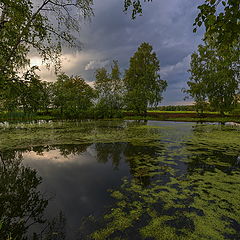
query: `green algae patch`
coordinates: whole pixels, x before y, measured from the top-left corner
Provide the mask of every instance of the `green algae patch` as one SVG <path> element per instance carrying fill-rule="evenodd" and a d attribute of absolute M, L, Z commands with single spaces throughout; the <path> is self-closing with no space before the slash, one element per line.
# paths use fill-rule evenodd
<path fill-rule="evenodd" d="M 199 237 L 203 239 L 222 239 L 231 238 L 235 239 L 240 236 L 238 231 L 233 227 L 232 223 L 240 223 L 240 201 L 239 197 L 240 191 L 240 172 L 234 172 L 230 175 L 229 175 L 218 170 L 215 172 L 208 172 L 203 175 L 197 175 L 191 176 L 185 184 L 188 188 L 193 185 L 196 180 L 200 183 L 194 186 L 194 193 L 198 194 L 198 197 L 195 197 L 193 202 L 191 206 L 202 211 L 204 215 L 200 217 L 195 214 L 190 214 L 194 220 L 195 226 L 194 238 Z"/>
<path fill-rule="evenodd" d="M 112 195 L 116 200 L 116 207 L 111 209 L 110 213 L 104 216 L 106 222 L 106 226 L 91 235 L 94 236 L 100 236 L 104 233 L 104 238 L 109 240 L 114 233 L 137 231 L 139 235 L 139 239 L 151 238 L 156 239 L 211 239 L 215 240 L 222 239 L 239 239 L 239 233 L 232 223 L 240 223 L 240 202 L 239 198 L 240 190 L 240 176 L 239 172 L 230 176 L 220 171 L 213 173 L 207 173 L 203 175 L 198 175 L 190 176 L 184 180 L 171 179 L 166 185 L 162 185 L 156 182 L 147 188 L 144 188 L 135 181 L 129 182 L 125 180 L 122 186 L 122 193 L 118 190 L 113 192 Z M 112 230 L 106 234 L 107 229 Z M 102 238 L 93 238 L 96 239 L 104 239 Z"/>
<path fill-rule="evenodd" d="M 162 125 L 158 126 L 152 126 L 143 121 L 91 121 L 73 122 L 69 121 L 57 122 L 43 122 L 31 123 L 7 124 L 0 124 L 0 149 L 8 149 L 27 148 L 37 146 L 72 144 L 97 143 L 127 142 L 137 146 L 159 146 L 159 143 L 162 139 L 171 141 L 173 138 L 181 140 L 184 134 L 182 132 L 176 133 L 177 129 L 171 126 Z"/>
<path fill-rule="evenodd" d="M 149 144 L 153 141 L 160 138 L 159 131 L 160 127 L 144 126 L 140 123 L 119 121 L 88 121 L 84 122 L 62 122 L 38 123 L 20 124 L 4 125 L 0 126 L 0 149 L 27 148 L 33 146 L 55 145 L 68 144 L 95 143 L 128 142 L 136 145 Z"/>
<path fill-rule="evenodd" d="M 171 217 L 167 216 L 163 216 L 165 217 L 157 217 L 152 219 L 149 224 L 141 229 L 140 232 L 143 239 L 147 238 L 151 238 L 159 240 L 183 240 L 184 238 L 177 236 L 173 228 L 166 226 L 165 222 L 171 219 Z"/>
<path fill-rule="evenodd" d="M 202 149 L 210 149 L 218 151 L 224 150 L 227 154 L 231 155 L 236 153 L 240 148 L 240 127 L 231 126 L 217 125 L 204 125 L 200 126 L 196 125 L 193 130 L 193 134 L 190 142 L 189 143 L 189 147 L 191 144 L 193 152 L 197 146 L 198 150 L 201 146 Z"/>

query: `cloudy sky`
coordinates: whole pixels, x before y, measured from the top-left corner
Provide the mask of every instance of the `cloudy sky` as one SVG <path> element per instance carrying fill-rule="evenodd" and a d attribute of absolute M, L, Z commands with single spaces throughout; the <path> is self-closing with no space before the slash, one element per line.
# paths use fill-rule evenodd
<path fill-rule="evenodd" d="M 80 35 L 80 40 L 83 44 L 82 51 L 64 50 L 63 57 L 63 71 L 70 75 L 81 75 L 87 82 L 94 82 L 94 73 L 97 68 L 102 67 L 110 68 L 112 60 L 118 60 L 122 72 L 128 67 L 130 58 L 134 53 L 142 42 L 147 42 L 151 44 L 160 61 L 161 71 L 160 70 L 161 78 L 167 80 L 168 84 L 168 88 L 164 95 L 163 105 L 170 105 L 183 104 L 184 95 L 180 90 L 185 87 L 189 76 L 187 72 L 189 66 L 191 53 L 196 50 L 198 44 L 200 44 L 203 32 L 192 33 L 194 19 L 198 13 L 197 6 L 203 1 L 197 0 L 152 0 L 154 2 L 143 4 L 143 15 L 131 21 L 130 14 L 123 13 L 123 0 L 94 0 L 94 11 L 95 15 L 90 22 L 83 23 Z M 53 73 L 48 71 L 42 67 L 40 74 L 43 80 L 54 81 L 56 78 Z M 42 62 L 36 57 L 32 57 L 32 64 L 38 64 Z"/>

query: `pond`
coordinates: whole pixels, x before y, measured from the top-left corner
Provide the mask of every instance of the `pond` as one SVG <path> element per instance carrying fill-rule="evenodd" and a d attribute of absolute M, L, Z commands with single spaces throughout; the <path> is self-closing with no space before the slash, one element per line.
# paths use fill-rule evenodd
<path fill-rule="evenodd" d="M 191 239 L 240 239 L 240 126 L 234 125 L 185 123 L 181 122 L 147 121 L 117 121 L 49 122 L 40 121 L 36 122 L 12 124 L 3 122 L 0 126 L 0 205 L 0 234 L 4 239 L 103 239 L 182 239 L 186 240 Z"/>

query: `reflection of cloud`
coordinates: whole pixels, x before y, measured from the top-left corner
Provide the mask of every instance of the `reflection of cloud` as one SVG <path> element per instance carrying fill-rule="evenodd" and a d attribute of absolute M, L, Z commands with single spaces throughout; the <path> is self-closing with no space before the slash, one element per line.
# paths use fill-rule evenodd
<path fill-rule="evenodd" d="M 85 70 L 96 70 L 96 69 L 104 67 L 109 64 L 109 60 L 92 60 L 85 66 Z"/>
<path fill-rule="evenodd" d="M 46 151 L 41 154 L 37 154 L 36 152 L 32 151 L 31 151 L 24 153 L 24 159 L 25 163 L 31 163 L 32 161 L 33 160 L 39 162 L 39 161 L 42 163 L 40 164 L 48 162 L 48 164 L 58 164 L 73 163 L 78 163 L 76 164 L 81 165 L 90 164 L 91 162 L 89 156 L 92 155 L 87 152 L 89 151 L 84 152 L 81 154 L 76 154 L 78 155 L 72 154 L 68 154 L 70 155 L 64 156 L 62 155 L 59 149 L 55 150 Z"/>

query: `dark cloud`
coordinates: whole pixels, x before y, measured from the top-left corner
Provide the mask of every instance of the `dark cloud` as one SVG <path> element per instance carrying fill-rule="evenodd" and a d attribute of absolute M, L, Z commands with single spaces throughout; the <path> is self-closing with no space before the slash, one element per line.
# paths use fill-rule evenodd
<path fill-rule="evenodd" d="M 95 67 L 100 66 L 104 66 L 109 67 L 112 60 L 118 60 L 122 70 L 128 68 L 129 59 L 134 53 L 138 47 L 143 41 L 148 42 L 152 45 L 160 60 L 162 78 L 167 80 L 169 86 L 165 95 L 164 104 L 175 104 L 183 101 L 183 95 L 180 90 L 185 86 L 188 79 L 187 69 L 189 68 L 190 56 L 200 42 L 202 37 L 202 32 L 192 33 L 194 19 L 198 12 L 197 7 L 202 1 L 178 0 L 155 0 L 152 2 L 144 4 L 143 15 L 135 20 L 131 20 L 130 13 L 126 14 L 122 12 L 123 6 L 123 0 L 95 0 L 94 10 L 95 14 L 90 23 L 83 24 L 80 34 L 80 38 L 84 46 L 82 51 L 72 56 L 72 52 L 65 50 L 65 55 L 68 59 L 64 65 L 64 70 L 69 74 L 80 74 L 88 81 L 94 81 L 94 75 Z"/>

